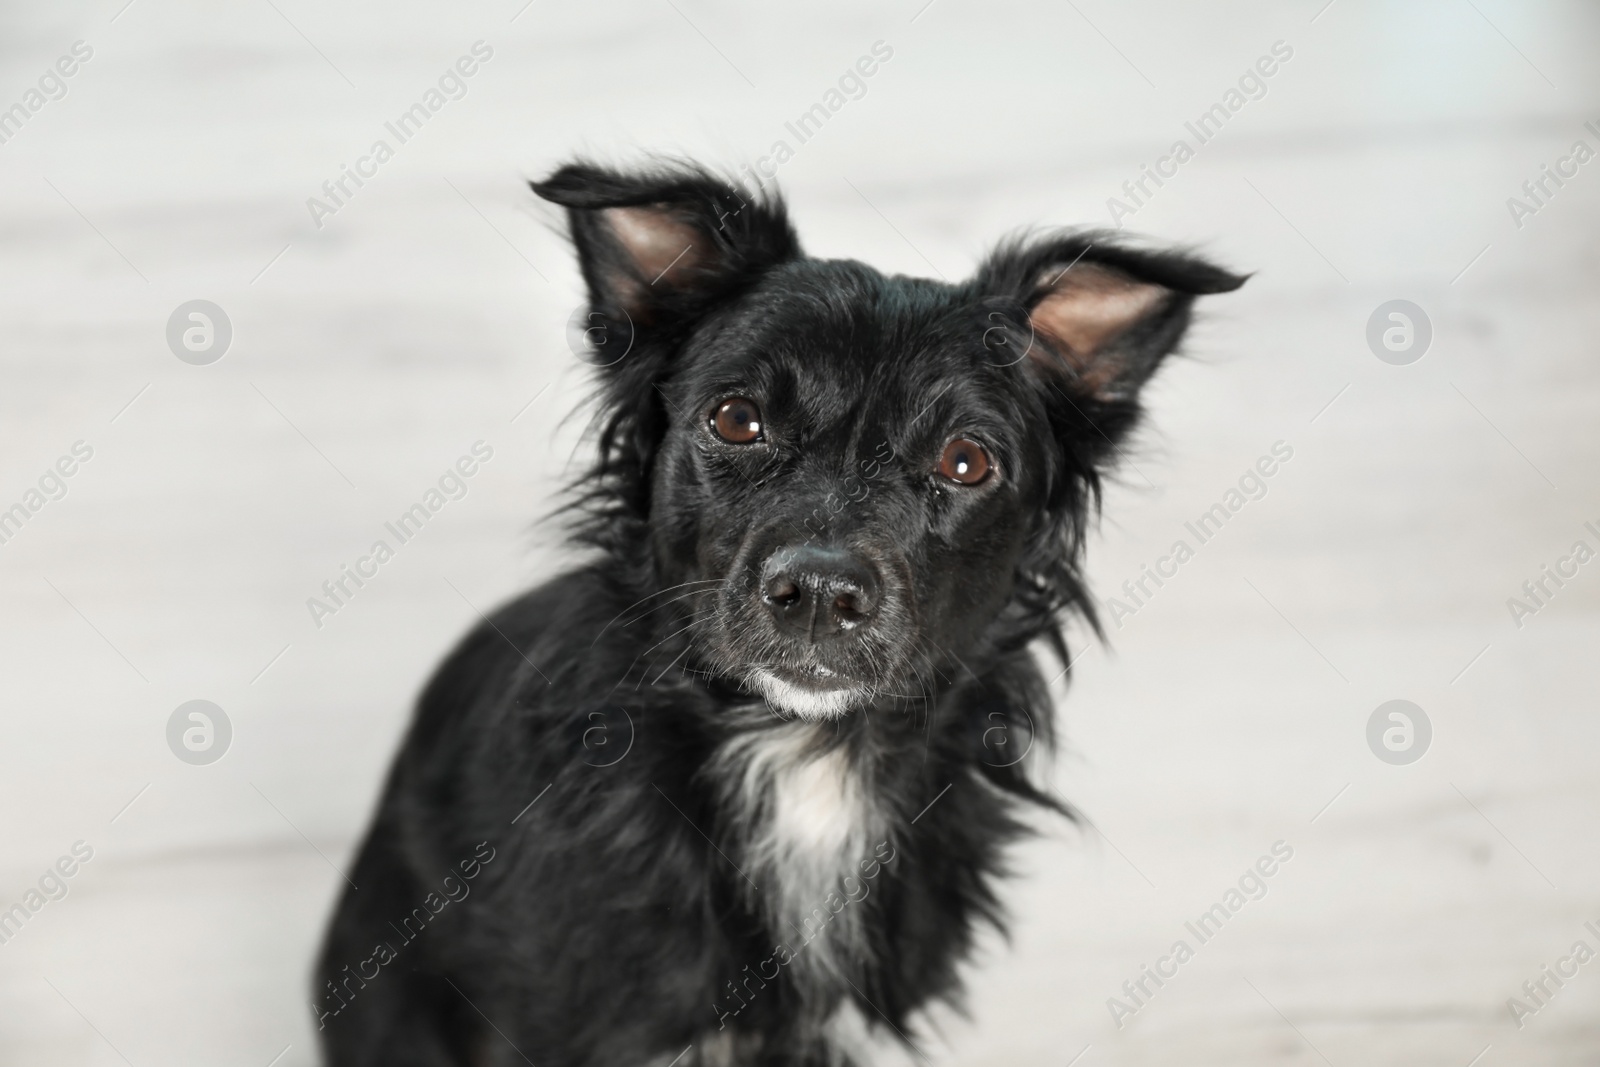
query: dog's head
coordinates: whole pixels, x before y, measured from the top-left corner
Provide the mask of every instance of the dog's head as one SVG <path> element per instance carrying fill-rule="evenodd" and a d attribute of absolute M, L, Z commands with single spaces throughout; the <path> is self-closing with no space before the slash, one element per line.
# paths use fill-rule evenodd
<path fill-rule="evenodd" d="M 700 667 L 762 694 L 776 708 L 811 718 L 835 717 L 880 698 L 924 698 L 934 678 L 969 670 L 1052 629 L 1058 611 L 1083 601 L 1074 568 L 1083 517 L 1119 441 L 1138 419 L 1138 390 L 1184 334 L 1194 296 L 1235 290 L 1244 280 L 1187 254 L 1138 250 L 1091 232 L 1007 242 L 962 284 L 884 275 L 862 264 L 804 257 L 780 201 L 748 195 L 696 168 L 679 166 L 628 174 L 572 164 L 533 188 L 567 210 L 590 301 L 587 315 L 603 379 L 602 459 L 596 473 L 614 550 L 647 543 L 654 582 L 690 593 L 692 650 Z"/>

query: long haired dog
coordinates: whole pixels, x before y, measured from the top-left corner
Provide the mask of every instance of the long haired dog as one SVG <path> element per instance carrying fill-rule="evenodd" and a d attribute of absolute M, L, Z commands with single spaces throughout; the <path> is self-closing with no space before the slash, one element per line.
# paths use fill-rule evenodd
<path fill-rule="evenodd" d="M 599 384 L 598 459 L 577 489 L 577 534 L 593 561 L 508 603 L 468 634 L 427 685 L 324 946 L 312 1006 L 333 1067 L 461 1064 L 631 1067 L 852 1064 L 861 1036 L 909 1043 L 914 1011 L 958 994 L 958 969 L 981 923 L 1002 921 L 995 891 L 1004 846 L 1022 832 L 1019 804 L 1058 806 L 1026 773 L 1049 748 L 1052 713 L 1035 643 L 1065 658 L 1060 618 L 1089 608 L 1076 561 L 1102 473 L 1139 416 L 1138 390 L 1185 333 L 1195 296 L 1235 290 L 1244 279 L 1187 254 L 1137 249 L 1104 234 L 1066 233 L 1009 241 L 961 284 L 885 275 L 860 263 L 807 258 L 779 200 L 752 198 L 693 165 L 666 165 L 630 174 L 579 163 L 532 187 L 566 210 L 587 293 Z"/>

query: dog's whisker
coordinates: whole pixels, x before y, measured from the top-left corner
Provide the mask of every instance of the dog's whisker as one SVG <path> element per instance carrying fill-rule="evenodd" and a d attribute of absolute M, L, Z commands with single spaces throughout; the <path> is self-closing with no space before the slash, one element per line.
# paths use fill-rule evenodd
<path fill-rule="evenodd" d="M 643 658 L 673 638 L 685 632 L 704 616 L 704 612 L 691 618 L 689 622 L 678 629 L 673 631 L 642 652 L 638 658 Z"/>
<path fill-rule="evenodd" d="M 633 676 L 635 669 L 640 667 L 641 661 L 647 657 L 658 647 L 693 625 L 699 619 L 691 618 L 688 624 L 663 638 L 655 644 L 635 655 L 628 667 L 613 686 L 611 692 L 613 693 L 624 684 L 629 677 Z M 649 667 L 645 666 L 641 672 L 641 683 L 643 674 L 648 673 Z M 636 692 L 641 686 L 637 681 L 634 687 Z"/>
<path fill-rule="evenodd" d="M 610 628 L 624 616 L 650 600 L 669 592 L 691 586 L 714 586 L 720 584 L 721 579 L 705 579 L 686 582 L 655 591 L 641 598 L 620 612 L 609 621 L 596 636 L 590 647 L 594 647 Z M 702 590 L 696 589 L 672 599 L 666 603 L 673 603 Z M 666 605 L 659 605 L 642 614 L 641 618 Z M 623 625 L 630 625 L 638 620 L 637 618 Z"/>
<path fill-rule="evenodd" d="M 682 633 L 692 630 L 717 614 L 716 610 L 706 610 L 693 615 L 682 628 L 662 639 L 653 649 Z M 695 644 L 693 633 L 684 642 L 684 646 L 650 684 L 653 687 L 681 660 L 688 656 L 694 649 Z M 640 688 L 637 683 L 635 689 Z"/>
<path fill-rule="evenodd" d="M 692 646 L 686 643 L 684 648 L 656 677 L 650 684 L 653 686 L 657 685 L 664 676 L 677 664 L 679 660 L 687 656 Z"/>

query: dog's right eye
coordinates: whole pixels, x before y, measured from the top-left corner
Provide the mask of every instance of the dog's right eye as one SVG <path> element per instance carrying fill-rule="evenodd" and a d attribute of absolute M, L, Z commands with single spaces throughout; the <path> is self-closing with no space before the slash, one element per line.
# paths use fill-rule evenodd
<path fill-rule="evenodd" d="M 762 424 L 760 410 L 753 400 L 742 397 L 734 397 L 721 402 L 710 416 L 710 424 L 715 433 L 724 440 L 736 444 L 745 444 L 757 442 L 762 439 Z"/>
<path fill-rule="evenodd" d="M 989 476 L 992 466 L 988 453 L 977 442 L 964 438 L 956 438 L 948 443 L 942 454 L 938 468 L 940 474 L 950 481 L 963 485 L 975 485 L 982 482 Z"/>

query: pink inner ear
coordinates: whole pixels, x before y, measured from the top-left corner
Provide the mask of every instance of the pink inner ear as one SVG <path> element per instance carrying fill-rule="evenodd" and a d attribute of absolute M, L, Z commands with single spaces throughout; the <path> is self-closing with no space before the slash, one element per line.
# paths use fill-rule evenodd
<path fill-rule="evenodd" d="M 682 284 L 706 259 L 709 241 L 698 228 L 673 216 L 669 209 L 657 205 L 606 209 L 604 216 L 613 234 L 634 265 L 635 278 L 628 280 L 635 296 L 642 302 L 649 287 L 673 288 Z"/>
<path fill-rule="evenodd" d="M 1030 313 L 1032 328 L 1059 343 L 1071 368 L 1088 386 L 1100 389 L 1116 377 L 1119 368 L 1117 359 L 1105 357 L 1105 348 L 1130 327 L 1158 310 L 1170 291 L 1161 286 L 1140 282 L 1119 272 L 1093 265 L 1081 264 L 1040 280 L 1051 287 Z"/>

